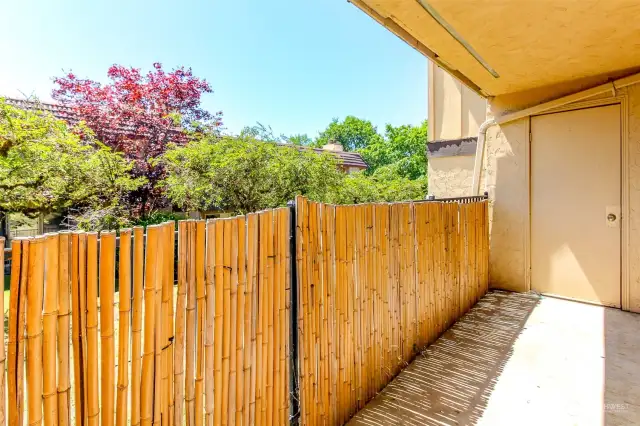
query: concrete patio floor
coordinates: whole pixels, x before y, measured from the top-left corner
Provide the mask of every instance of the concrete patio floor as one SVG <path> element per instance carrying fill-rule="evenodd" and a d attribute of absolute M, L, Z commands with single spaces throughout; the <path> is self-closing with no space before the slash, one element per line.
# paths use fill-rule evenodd
<path fill-rule="evenodd" d="M 374 399 L 350 421 L 349 425 L 545 425 L 627 425 L 640 424 L 640 315 L 581 303 L 535 295 L 491 291 L 474 308 L 420 355 Z"/>

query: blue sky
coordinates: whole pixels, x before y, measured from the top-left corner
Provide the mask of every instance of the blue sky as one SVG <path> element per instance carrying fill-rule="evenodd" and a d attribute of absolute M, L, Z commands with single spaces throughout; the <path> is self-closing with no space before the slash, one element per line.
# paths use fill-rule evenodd
<path fill-rule="evenodd" d="M 2 24 L 0 28 L 0 95 L 20 96 L 20 92 L 37 95 L 43 101 L 50 100 L 51 78 L 71 70 L 79 76 L 104 81 L 107 68 L 114 63 L 148 69 L 156 60 L 169 69 L 179 65 L 191 66 L 196 75 L 208 79 L 215 93 L 204 96 L 203 106 L 211 111 L 222 110 L 224 124 L 229 132 L 236 133 L 244 126 L 259 122 L 271 126 L 276 134 L 308 133 L 312 138 L 334 118 L 353 115 L 370 120 L 381 129 L 386 124 L 418 124 L 427 117 L 427 63 L 426 59 L 345 0 L 275 0 L 267 2 L 254 0 L 165 1 L 95 1 L 63 0 L 55 2 L 40 0 L 5 2 L 2 7 Z"/>

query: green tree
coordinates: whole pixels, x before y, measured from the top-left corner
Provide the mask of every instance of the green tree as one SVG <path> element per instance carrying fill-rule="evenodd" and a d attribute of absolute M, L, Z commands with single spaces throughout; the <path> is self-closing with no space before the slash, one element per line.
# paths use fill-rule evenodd
<path fill-rule="evenodd" d="M 117 206 L 124 195 L 140 186 L 145 180 L 130 178 L 131 164 L 121 156 L 92 138 L 89 134 L 82 141 L 76 133 L 70 131 L 65 123 L 46 113 L 34 110 L 24 110 L 11 106 L 0 98 L 0 210 L 25 214 L 31 217 L 65 210 L 72 207 L 97 209 Z"/>
<path fill-rule="evenodd" d="M 284 205 L 299 194 L 318 201 L 330 201 L 339 189 L 345 175 L 337 168 L 336 159 L 332 155 L 302 151 L 287 145 L 258 141 L 245 135 L 242 139 L 227 137 L 220 139 L 207 138 L 191 142 L 184 147 L 175 146 L 161 158 L 168 174 L 163 183 L 167 195 L 175 205 L 190 211 L 207 210 L 215 207 L 225 211 L 241 214 Z"/>
<path fill-rule="evenodd" d="M 286 138 L 286 142 L 294 145 L 301 146 L 312 146 L 314 142 L 307 134 L 296 134 L 290 136 Z"/>
<path fill-rule="evenodd" d="M 381 167 L 389 167 L 396 172 L 397 176 L 414 180 L 426 175 L 427 160 L 426 155 L 427 131 L 427 122 L 425 121 L 419 126 L 404 125 L 396 127 L 388 124 L 385 129 L 384 138 L 372 138 L 370 143 L 363 148 L 358 150 L 369 167 L 367 173 L 371 175 Z"/>
<path fill-rule="evenodd" d="M 242 139 L 253 139 L 266 142 L 280 142 L 285 137 L 282 135 L 276 137 L 270 125 L 265 125 L 259 122 L 258 121 L 255 125 L 251 126 L 246 126 L 240 131 L 239 138 Z"/>
<path fill-rule="evenodd" d="M 386 167 L 378 169 L 373 175 L 368 175 L 362 172 L 353 173 L 345 177 L 341 186 L 333 197 L 336 203 L 341 204 L 352 204 L 372 202 L 388 202 L 418 200 L 425 198 L 427 187 L 427 182 L 425 177 L 421 177 L 413 180 L 405 177 L 400 177 L 392 170 Z"/>
<path fill-rule="evenodd" d="M 347 116 L 342 122 L 335 117 L 324 131 L 320 133 L 315 142 L 316 146 L 320 147 L 326 144 L 331 140 L 334 140 L 342 145 L 345 150 L 350 151 L 355 151 L 361 149 L 378 142 L 382 137 L 378 134 L 375 126 L 369 121 L 352 116 Z"/>

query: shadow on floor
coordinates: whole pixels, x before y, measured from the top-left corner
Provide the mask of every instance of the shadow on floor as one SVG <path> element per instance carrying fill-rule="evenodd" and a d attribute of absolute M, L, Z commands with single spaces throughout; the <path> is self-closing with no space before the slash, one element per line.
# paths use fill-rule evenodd
<path fill-rule="evenodd" d="M 604 425 L 612 426 L 638 424 L 640 420 L 640 315 L 636 313 L 625 312 L 610 308 L 604 308 L 604 396 Z"/>
<path fill-rule="evenodd" d="M 521 333 L 529 316 L 539 302 L 539 297 L 532 294 L 512 293 L 492 291 L 482 299 L 460 320 L 420 355 L 374 399 L 350 421 L 349 425 L 464 425 L 477 423 L 485 409 L 489 397 L 512 352 L 514 343 Z"/>

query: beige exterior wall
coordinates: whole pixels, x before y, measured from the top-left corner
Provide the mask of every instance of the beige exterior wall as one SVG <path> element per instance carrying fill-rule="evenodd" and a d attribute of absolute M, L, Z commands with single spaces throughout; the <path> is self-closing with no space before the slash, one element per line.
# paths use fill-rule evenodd
<path fill-rule="evenodd" d="M 429 140 L 457 139 L 467 137 L 477 136 L 479 126 L 486 120 L 486 100 L 469 89 L 459 81 L 429 60 L 429 103 L 428 107 L 429 115 Z"/>
<path fill-rule="evenodd" d="M 468 195 L 472 185 L 474 162 L 474 156 L 450 156 L 448 157 L 437 157 L 429 159 L 428 166 L 429 194 L 439 197 L 456 197 Z"/>
<path fill-rule="evenodd" d="M 485 153 L 481 178 L 481 192 L 485 186 L 489 192 L 491 231 L 490 276 L 492 286 L 517 291 L 528 291 L 530 204 L 529 177 L 529 128 L 530 118 L 528 117 L 500 126 L 492 126 L 487 132 Z M 628 139 L 628 167 L 626 171 L 629 181 L 628 253 L 629 291 L 629 309 L 640 313 L 640 84 L 617 90 L 617 95 L 626 97 L 628 111 L 623 120 L 628 123 L 622 129 Z M 496 116 L 540 103 L 543 99 L 536 99 L 528 92 L 526 101 L 516 95 L 494 98 L 489 105 L 489 115 Z M 592 99 L 604 99 L 602 95 Z M 544 92 L 545 99 L 550 94 Z"/>
<path fill-rule="evenodd" d="M 480 184 L 481 193 L 485 188 L 489 193 L 491 245 L 490 252 L 490 280 L 493 287 L 523 292 L 526 288 L 525 257 L 527 253 L 525 238 L 529 219 L 528 166 L 528 117 L 500 128 L 496 126 L 489 128 L 486 135 L 486 147 Z"/>

